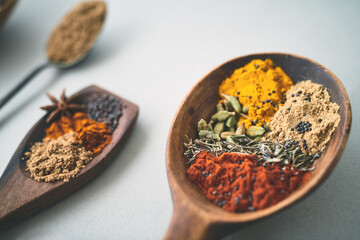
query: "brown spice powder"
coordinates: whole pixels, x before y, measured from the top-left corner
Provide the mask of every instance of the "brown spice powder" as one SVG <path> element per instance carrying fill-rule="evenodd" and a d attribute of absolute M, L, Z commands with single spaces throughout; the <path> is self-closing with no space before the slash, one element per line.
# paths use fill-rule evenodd
<path fill-rule="evenodd" d="M 48 41 L 47 50 L 47 56 L 49 60 L 59 63 L 71 63 L 77 60 L 86 54 L 90 48 L 91 48 L 101 29 L 106 15 L 106 4 L 102 1 L 90 1 L 78 4 L 74 9 L 63 18 L 61 22 L 53 31 Z"/>
<path fill-rule="evenodd" d="M 44 139 L 43 142 L 37 142 L 30 148 L 30 152 L 25 153 L 27 169 L 26 170 L 30 172 L 32 178 L 39 182 L 45 181 L 46 182 L 51 182 L 59 180 L 64 180 L 64 182 L 68 182 L 71 177 L 75 177 L 85 165 L 91 161 L 93 157 L 92 153 L 90 151 L 86 151 L 84 147 L 80 143 L 75 141 L 77 135 L 72 132 L 55 139 Z"/>
<path fill-rule="evenodd" d="M 333 132 L 340 122 L 339 107 L 337 104 L 330 101 L 330 96 L 327 90 L 324 90 L 322 85 L 313 83 L 309 80 L 300 82 L 290 88 L 286 95 L 287 99 L 285 103 L 276 113 L 268 125 L 272 131 L 265 136 L 268 140 L 283 142 L 289 139 L 291 141 L 299 141 L 299 146 L 305 151 L 311 154 L 313 154 L 319 151 L 323 151 L 330 139 Z M 310 127 L 308 127 L 308 131 L 299 134 L 295 126 L 301 121 L 310 123 Z M 306 150 L 303 145 L 303 140 L 305 140 L 307 146 Z"/>

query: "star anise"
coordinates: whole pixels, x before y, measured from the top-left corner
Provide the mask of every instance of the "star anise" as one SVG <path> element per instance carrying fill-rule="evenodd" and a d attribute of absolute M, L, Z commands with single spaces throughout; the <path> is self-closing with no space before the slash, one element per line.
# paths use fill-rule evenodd
<path fill-rule="evenodd" d="M 55 119 L 59 116 L 59 115 L 64 116 L 62 115 L 71 116 L 71 111 L 75 111 L 83 109 L 84 107 L 83 105 L 72 103 L 71 102 L 73 99 L 73 97 L 67 98 L 65 94 L 65 90 L 64 88 L 60 97 L 60 100 L 58 100 L 53 96 L 51 94 L 47 93 L 47 95 L 53 104 L 49 105 L 41 106 L 41 109 L 45 110 L 50 113 L 46 120 L 47 123 L 49 123 Z"/>

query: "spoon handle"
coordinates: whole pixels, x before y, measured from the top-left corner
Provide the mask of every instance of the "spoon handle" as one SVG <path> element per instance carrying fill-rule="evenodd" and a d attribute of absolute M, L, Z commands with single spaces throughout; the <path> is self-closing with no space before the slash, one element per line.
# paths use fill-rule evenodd
<path fill-rule="evenodd" d="M 0 109 L 14 96 L 31 80 L 41 71 L 51 65 L 47 62 L 41 65 L 36 68 L 28 75 L 14 88 L 6 95 L 0 100 Z"/>
<path fill-rule="evenodd" d="M 174 203 L 174 210 L 172 218 L 169 226 L 163 240 L 180 240 L 184 239 L 191 240 L 217 240 L 223 238 L 230 233 L 241 228 L 244 224 L 225 222 L 219 221 L 215 219 L 210 215 L 205 212 L 200 211 L 191 204 L 185 200 L 173 195 Z"/>
<path fill-rule="evenodd" d="M 189 210 L 183 205 L 180 210 L 175 208 L 172 218 L 171 222 L 163 239 L 164 240 L 180 240 L 184 239 L 191 240 L 200 240 L 211 239 L 209 235 L 209 231 L 210 225 L 205 219 Z"/>

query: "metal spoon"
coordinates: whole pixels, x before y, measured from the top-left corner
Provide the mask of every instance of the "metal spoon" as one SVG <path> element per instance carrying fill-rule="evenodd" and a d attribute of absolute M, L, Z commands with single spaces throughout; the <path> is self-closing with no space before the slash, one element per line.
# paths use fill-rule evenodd
<path fill-rule="evenodd" d="M 85 54 L 85 55 L 73 62 L 69 64 L 64 64 L 56 63 L 49 61 L 37 67 L 33 70 L 19 83 L 8 93 L 0 100 L 0 109 L 13 97 L 24 87 L 40 72 L 45 69 L 49 67 L 55 67 L 60 69 L 64 69 L 69 68 L 79 63 L 87 56 L 89 51 Z"/>
<path fill-rule="evenodd" d="M 66 69 L 72 67 L 77 64 L 83 61 L 88 54 L 93 48 L 96 41 L 100 33 L 101 29 L 100 29 L 98 34 L 93 41 L 92 46 L 82 55 L 81 55 L 71 62 L 54 62 L 48 59 L 47 63 L 42 64 L 36 68 L 29 74 L 16 86 L 7 94 L 2 98 L 0 100 L 0 109 L 13 97 L 24 87 L 40 72 L 45 69 L 49 67 L 53 67 L 61 69 Z M 106 17 L 106 13 L 105 11 L 105 15 Z"/>

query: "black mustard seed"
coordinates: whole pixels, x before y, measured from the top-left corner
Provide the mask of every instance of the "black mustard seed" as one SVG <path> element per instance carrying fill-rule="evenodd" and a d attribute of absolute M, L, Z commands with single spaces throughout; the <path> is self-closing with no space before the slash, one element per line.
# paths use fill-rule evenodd
<path fill-rule="evenodd" d="M 122 103 L 115 97 L 105 93 L 101 94 L 94 94 L 90 96 L 87 100 L 87 111 L 90 118 L 96 121 L 106 123 L 109 128 L 114 131 L 118 124 L 118 120 L 122 115 Z"/>

